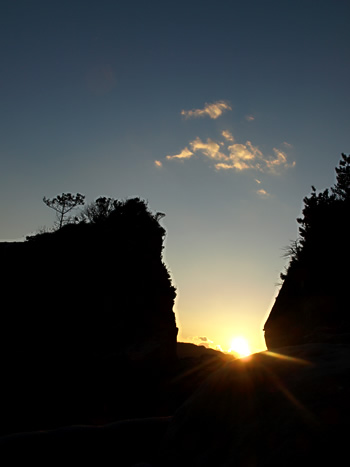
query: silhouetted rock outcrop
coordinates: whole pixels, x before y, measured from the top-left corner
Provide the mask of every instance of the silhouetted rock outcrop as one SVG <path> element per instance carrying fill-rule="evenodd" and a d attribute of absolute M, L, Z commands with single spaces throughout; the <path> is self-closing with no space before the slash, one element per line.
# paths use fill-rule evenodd
<path fill-rule="evenodd" d="M 268 349 L 313 342 L 350 342 L 349 278 L 350 264 L 350 157 L 344 155 L 337 170 L 337 184 L 329 190 L 317 194 L 314 186 L 310 197 L 304 198 L 303 219 L 298 219 L 300 239 L 291 246 L 291 261 L 286 275 L 281 275 L 284 281 L 264 328 L 266 344 Z"/>
<path fill-rule="evenodd" d="M 215 360 L 216 359 L 226 361 L 231 361 L 234 357 L 228 354 L 223 353 L 223 352 L 206 347 L 203 345 L 196 345 L 191 343 L 177 342 L 177 354 L 179 358 L 184 359 L 196 358 L 207 359 L 211 359 Z"/>
<path fill-rule="evenodd" d="M 5 372 L 3 388 L 8 398 L 5 409 L 9 423 L 16 425 L 14 413 L 38 427 L 53 420 L 67 424 L 67 413 L 75 421 L 81 421 L 84 415 L 104 412 L 103 405 L 115 404 L 114 416 L 136 415 L 155 395 L 155 388 L 159 383 L 157 379 L 176 359 L 176 346 L 177 330 L 173 308 L 176 293 L 162 259 L 163 242 L 165 231 L 159 223 L 159 214 L 152 214 L 141 199 L 130 199 L 124 202 L 115 202 L 107 214 L 89 221 L 66 225 L 54 232 L 33 236 L 23 243 L 0 243 L 0 252 L 2 261 L 1 276 L 0 360 Z"/>

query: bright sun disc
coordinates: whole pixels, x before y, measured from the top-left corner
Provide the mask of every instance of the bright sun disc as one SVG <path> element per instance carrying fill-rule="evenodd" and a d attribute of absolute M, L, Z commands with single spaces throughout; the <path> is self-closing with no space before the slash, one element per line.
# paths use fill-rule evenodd
<path fill-rule="evenodd" d="M 232 340 L 231 344 L 231 348 L 230 350 L 236 353 L 241 357 L 245 357 L 250 355 L 251 353 L 248 342 L 244 337 L 237 337 Z"/>

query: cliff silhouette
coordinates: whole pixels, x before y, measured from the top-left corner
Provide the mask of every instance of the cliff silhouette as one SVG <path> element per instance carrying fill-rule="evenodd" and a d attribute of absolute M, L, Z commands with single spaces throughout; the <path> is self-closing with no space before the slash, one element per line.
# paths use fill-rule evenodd
<path fill-rule="evenodd" d="M 177 330 L 173 308 L 176 292 L 162 258 L 163 242 L 166 232 L 159 222 L 160 213 L 153 214 L 144 201 L 136 198 L 120 202 L 100 197 L 97 202 L 87 208 L 74 223 L 68 223 L 57 230 L 32 236 L 22 243 L 1 243 L 0 248 L 2 261 L 1 276 L 1 333 L 0 344 L 3 373 L 2 426 L 4 430 L 32 428 L 75 421 L 83 422 L 94 417 L 120 417 L 142 412 L 153 395 L 160 376 L 176 359 Z"/>
<path fill-rule="evenodd" d="M 173 309 L 175 291 L 168 272 L 162 260 L 163 240 L 166 232 L 155 216 L 148 210 L 145 202 L 137 198 L 118 203 L 105 218 L 65 225 L 59 230 L 30 237 L 23 243 L 6 243 L 0 245 L 2 256 L 2 307 L 3 333 L 0 344 L 1 348 L 15 352 L 26 350 L 55 353 L 90 353 L 98 355 L 114 353 L 132 360 L 152 358 L 166 363 L 175 357 L 177 331 Z"/>
<path fill-rule="evenodd" d="M 0 430 L 2 434 L 46 429 L 75 424 L 100 424 L 123 419 L 171 415 L 209 374 L 226 363 L 221 353 L 204 349 L 200 353 L 190 348 L 185 355 L 183 350 L 186 345 L 177 344 L 177 330 L 173 308 L 176 292 L 162 257 L 166 232 L 159 222 L 164 214 L 150 212 L 146 202 L 138 198 L 121 201 L 101 197 L 81 210 L 78 216 L 71 218 L 60 217 L 56 230 L 29 236 L 25 242 L 0 243 L 2 298 L 1 302 L 0 353 L 3 385 L 2 389 Z M 74 201 L 75 197 L 68 193 L 54 199 Z"/>
<path fill-rule="evenodd" d="M 350 342 L 349 289 L 348 291 L 349 277 L 350 251 L 349 247 L 350 229 L 350 157 L 343 154 L 340 163 L 336 170 L 336 182 L 334 186 L 318 193 L 313 186 L 311 195 L 304 198 L 303 217 L 297 220 L 300 225 L 298 240 L 291 245 L 289 251 L 290 263 L 286 273 L 281 275 L 284 281 L 265 325 L 265 339 L 268 350 L 285 346 L 319 342 Z"/>

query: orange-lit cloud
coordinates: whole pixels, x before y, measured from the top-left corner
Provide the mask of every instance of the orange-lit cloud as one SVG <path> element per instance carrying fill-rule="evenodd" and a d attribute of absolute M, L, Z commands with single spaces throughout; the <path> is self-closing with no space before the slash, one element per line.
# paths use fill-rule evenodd
<path fill-rule="evenodd" d="M 272 148 L 275 154 L 275 158 L 272 158 L 265 161 L 266 165 L 270 172 L 272 172 L 276 173 L 280 167 L 289 168 L 294 167 L 295 165 L 295 161 L 290 164 L 288 164 L 286 154 L 276 148 Z"/>
<path fill-rule="evenodd" d="M 279 149 L 273 147 L 273 154 L 265 155 L 259 147 L 255 145 L 250 141 L 243 143 L 237 142 L 230 131 L 226 129 L 221 131 L 221 140 L 217 141 L 209 138 L 205 141 L 198 137 L 188 143 L 188 145 L 178 154 L 165 156 L 169 160 L 184 160 L 189 159 L 193 156 L 202 155 L 214 162 L 213 167 L 218 171 L 223 171 L 232 170 L 238 172 L 253 170 L 258 172 L 276 174 L 280 173 L 283 169 L 287 169 L 295 166 L 295 162 L 289 163 L 287 159 L 287 155 Z M 226 110 L 233 110 L 227 101 L 218 101 L 211 104 L 205 104 L 203 109 L 184 110 L 180 113 L 187 118 L 208 116 L 213 119 L 218 118 Z M 245 118 L 249 121 L 254 121 L 254 116 L 248 114 Z M 292 147 L 290 143 L 284 142 L 283 145 L 286 149 Z M 256 192 L 261 196 L 267 196 L 267 192 L 261 191 Z"/>
<path fill-rule="evenodd" d="M 222 100 L 209 104 L 205 104 L 204 108 L 202 109 L 182 110 L 181 113 L 185 118 L 193 118 L 209 116 L 212 119 L 216 119 L 221 116 L 224 111 L 228 110 L 232 110 L 232 109 L 228 102 Z"/>
<path fill-rule="evenodd" d="M 199 152 L 201 153 L 210 159 L 217 160 L 226 160 L 227 156 L 220 151 L 220 147 L 221 145 L 209 138 L 204 142 L 198 137 L 189 143 L 190 148 L 191 147 L 192 151 L 186 147 L 182 150 L 180 154 L 175 155 L 171 156 L 171 155 L 166 156 L 167 160 L 176 159 L 187 159 L 194 155 L 195 152 Z"/>
<path fill-rule="evenodd" d="M 166 158 L 169 159 L 186 159 L 190 158 L 193 154 L 188 148 L 189 147 L 185 147 L 179 154 L 171 156 L 172 155 L 167 155 Z"/>
<path fill-rule="evenodd" d="M 265 199 L 269 198 L 271 195 L 264 189 L 260 189 L 256 192 L 261 198 Z"/>
<path fill-rule="evenodd" d="M 250 169 L 259 169 L 259 161 L 264 157 L 261 151 L 249 141 L 244 144 L 235 144 L 228 146 L 229 154 L 227 160 L 228 161 L 227 166 L 221 166 L 219 163 L 216 167 L 216 169 L 221 170 L 234 169 L 240 171 Z"/>
<path fill-rule="evenodd" d="M 221 152 L 220 151 L 220 147 L 221 145 L 212 140 L 213 139 L 208 138 L 206 143 L 202 142 L 200 138 L 197 137 L 196 139 L 191 142 L 190 143 L 191 149 L 195 152 L 199 151 L 204 155 L 211 159 L 218 160 L 225 160 L 227 156 Z"/>
<path fill-rule="evenodd" d="M 239 143 L 232 144 L 226 147 L 224 142 L 221 141 L 217 142 L 209 138 L 204 142 L 198 137 L 189 143 L 191 150 L 186 147 L 182 150 L 180 154 L 166 156 L 167 159 L 188 159 L 195 154 L 201 154 L 212 160 L 219 161 L 214 164 L 215 170 L 232 170 L 237 171 L 254 170 L 260 172 L 277 174 L 283 169 L 291 168 L 295 166 L 295 162 L 288 163 L 287 155 L 277 148 L 273 148 L 274 156 L 265 156 L 259 148 L 248 141 L 245 144 Z"/>
<path fill-rule="evenodd" d="M 157 160 L 154 161 L 155 166 L 161 168 L 163 165 L 161 161 Z"/>
<path fill-rule="evenodd" d="M 227 141 L 234 142 L 234 138 L 232 134 L 232 133 L 227 130 L 223 130 L 221 134 L 222 134 L 222 135 Z"/>
<path fill-rule="evenodd" d="M 195 337 L 190 337 L 186 339 L 183 340 L 183 342 L 187 342 L 192 343 L 196 345 L 200 345 L 205 347 L 208 348 L 214 348 L 215 346 L 213 341 L 207 337 L 205 336 L 193 336 Z"/>
<path fill-rule="evenodd" d="M 256 120 L 254 119 L 256 118 L 252 115 L 246 115 L 245 119 L 249 122 Z"/>
<path fill-rule="evenodd" d="M 266 157 L 258 147 L 253 145 L 249 140 L 244 144 L 236 144 L 228 146 L 229 153 L 227 156 L 226 162 L 216 164 L 215 167 L 218 170 L 234 170 L 238 171 L 249 170 L 249 169 L 262 172 L 278 174 L 281 169 L 291 168 L 295 166 L 295 161 L 291 164 L 288 163 L 286 154 L 275 148 L 273 149 L 275 157 L 268 156 Z"/>

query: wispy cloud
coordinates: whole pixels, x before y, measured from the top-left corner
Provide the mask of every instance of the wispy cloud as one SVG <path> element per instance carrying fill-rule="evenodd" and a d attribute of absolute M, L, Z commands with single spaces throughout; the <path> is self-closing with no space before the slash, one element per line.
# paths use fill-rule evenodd
<path fill-rule="evenodd" d="M 270 197 L 271 195 L 264 189 L 260 189 L 255 192 L 259 195 L 258 196 L 264 199 L 266 199 Z"/>
<path fill-rule="evenodd" d="M 229 170 L 239 172 L 248 170 L 263 173 L 279 174 L 284 170 L 295 166 L 295 162 L 288 162 L 287 155 L 283 150 L 274 147 L 271 153 L 267 154 L 249 140 L 245 142 L 237 142 L 232 133 L 227 128 L 220 132 L 221 137 L 217 141 L 211 138 L 207 138 L 204 142 L 199 136 L 189 142 L 180 153 L 166 156 L 166 160 L 180 160 L 184 161 L 194 157 L 203 156 L 213 162 L 212 167 L 218 171 L 225 171 Z M 180 113 L 186 118 L 208 116 L 213 119 L 217 119 L 225 110 L 233 110 L 227 101 L 218 101 L 211 104 L 205 104 L 203 109 L 184 110 Z M 268 193 L 262 189 L 257 191 L 260 197 L 267 197 Z M 246 120 L 252 121 L 256 118 L 252 115 L 246 115 Z M 284 142 L 283 147 L 287 149 L 292 147 L 291 143 Z M 155 161 L 156 166 L 161 167 L 161 161 Z M 261 182 L 256 178 L 258 184 Z"/>
<path fill-rule="evenodd" d="M 262 152 L 249 141 L 244 144 L 233 144 L 228 147 L 229 154 L 227 158 L 228 166 L 224 167 L 218 166 L 217 169 L 235 169 L 239 171 L 254 168 L 258 169 L 259 162 L 257 162 L 263 158 Z"/>
<path fill-rule="evenodd" d="M 207 348 L 215 348 L 215 345 L 213 341 L 207 337 L 205 336 L 193 336 L 195 337 L 190 337 L 182 341 L 192 343 L 194 344 L 199 346 L 199 345 L 203 346 Z"/>
<path fill-rule="evenodd" d="M 227 141 L 234 142 L 234 138 L 231 132 L 227 130 L 223 130 L 221 133 L 222 135 Z"/>
<path fill-rule="evenodd" d="M 248 122 L 251 122 L 255 120 L 255 117 L 252 115 L 246 115 L 245 118 Z"/>
<path fill-rule="evenodd" d="M 181 113 L 185 118 L 195 118 L 208 116 L 212 119 L 216 119 L 222 115 L 224 111 L 228 110 L 232 110 L 232 108 L 228 102 L 223 100 L 208 104 L 206 103 L 203 109 L 182 110 Z"/>
<path fill-rule="evenodd" d="M 169 159 L 186 159 L 190 158 L 193 154 L 188 148 L 189 147 L 185 147 L 179 154 L 175 155 L 167 155 L 166 158 Z"/>
<path fill-rule="evenodd" d="M 217 142 L 209 138 L 204 142 L 198 137 L 189 143 L 191 150 L 186 147 L 179 154 L 166 156 L 167 160 L 178 159 L 189 159 L 195 154 L 200 154 L 216 162 L 214 166 L 216 170 L 233 170 L 237 171 L 252 170 L 265 173 L 271 173 L 278 174 L 281 170 L 294 167 L 296 162 L 288 163 L 287 156 L 284 152 L 276 148 L 273 148 L 273 155 L 265 156 L 259 148 L 247 140 L 245 144 L 237 143 L 226 146 L 222 141 Z"/>
<path fill-rule="evenodd" d="M 155 160 L 154 163 L 156 167 L 161 168 L 163 165 L 161 161 L 157 160 Z"/>
<path fill-rule="evenodd" d="M 212 140 L 213 139 L 208 138 L 206 143 L 202 142 L 200 138 L 197 137 L 196 139 L 191 142 L 190 143 L 191 149 L 195 152 L 200 152 L 204 155 L 211 159 L 216 160 L 224 160 L 226 159 L 226 155 L 221 152 L 220 153 L 220 149 L 221 145 Z"/>
<path fill-rule="evenodd" d="M 203 337 L 199 336 L 198 339 L 203 342 L 209 342 L 207 341 L 211 342 L 213 341 L 210 341 L 207 337 Z"/>
<path fill-rule="evenodd" d="M 277 173 L 280 167 L 289 168 L 294 167 L 295 165 L 295 161 L 293 161 L 290 165 L 287 161 L 287 157 L 285 153 L 281 151 L 276 148 L 273 148 L 274 153 L 275 157 L 265 161 L 268 168 L 271 172 Z"/>

